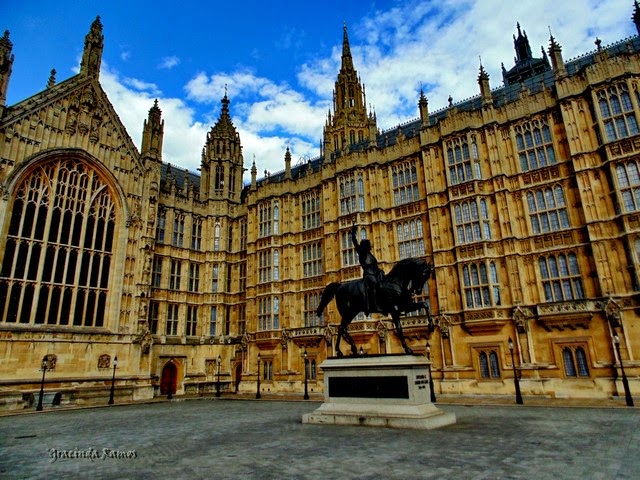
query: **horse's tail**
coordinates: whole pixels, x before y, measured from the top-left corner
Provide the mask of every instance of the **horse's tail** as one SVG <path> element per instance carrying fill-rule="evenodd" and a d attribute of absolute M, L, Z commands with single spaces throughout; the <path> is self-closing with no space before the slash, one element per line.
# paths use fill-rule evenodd
<path fill-rule="evenodd" d="M 316 311 L 316 315 L 318 316 L 322 315 L 323 312 L 326 307 L 334 297 L 336 292 L 338 288 L 341 284 L 338 282 L 329 283 L 325 288 L 323 292 L 320 300 L 319 305 Z"/>

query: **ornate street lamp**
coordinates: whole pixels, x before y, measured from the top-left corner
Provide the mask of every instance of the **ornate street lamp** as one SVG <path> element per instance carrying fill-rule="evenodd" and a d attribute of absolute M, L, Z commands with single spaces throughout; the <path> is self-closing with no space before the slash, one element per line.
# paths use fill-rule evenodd
<path fill-rule="evenodd" d="M 220 355 L 218 355 L 217 360 L 217 373 L 216 392 L 216 397 L 220 397 L 220 375 L 221 359 Z"/>
<path fill-rule="evenodd" d="M 44 384 L 45 376 L 48 364 L 46 355 L 42 358 L 41 369 L 43 373 L 41 382 L 41 386 L 39 396 L 38 403 L 36 409 L 38 411 L 42 411 L 43 409 Z"/>
<path fill-rule="evenodd" d="M 434 388 L 434 384 L 432 375 L 431 364 L 431 356 L 430 345 L 428 341 L 426 344 L 426 351 L 428 362 L 429 383 L 430 389 L 430 400 L 433 404 L 434 403 L 436 402 L 436 398 Z"/>
<path fill-rule="evenodd" d="M 114 403 L 114 395 L 115 377 L 117 365 L 117 356 L 114 357 L 113 366 L 113 371 L 111 387 L 110 391 L 110 395 L 108 403 L 109 405 L 113 405 Z"/>
<path fill-rule="evenodd" d="M 257 360 L 257 384 L 256 399 L 260 399 L 261 398 L 260 387 L 260 362 L 261 358 L 260 353 L 258 353 Z"/>
<path fill-rule="evenodd" d="M 621 370 L 623 387 L 625 392 L 626 405 L 632 407 L 634 406 L 633 398 L 632 398 L 628 382 L 624 368 L 620 350 L 620 340 L 618 335 L 614 333 L 614 342 Z"/>
<path fill-rule="evenodd" d="M 304 355 L 304 367 L 305 373 L 304 394 L 304 400 L 308 400 L 309 399 L 308 390 L 308 357 L 306 349 L 305 348 Z"/>
<path fill-rule="evenodd" d="M 523 404 L 523 401 L 520 389 L 519 380 L 516 370 L 514 358 L 514 345 L 510 336 L 508 342 L 508 347 L 511 353 L 512 365 L 513 369 L 515 389 L 516 395 L 516 404 Z"/>

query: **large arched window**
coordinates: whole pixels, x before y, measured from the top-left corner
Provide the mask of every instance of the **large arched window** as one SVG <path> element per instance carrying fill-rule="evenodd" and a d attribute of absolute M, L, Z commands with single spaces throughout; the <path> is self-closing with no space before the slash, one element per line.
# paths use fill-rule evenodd
<path fill-rule="evenodd" d="M 115 205 L 110 191 L 97 172 L 85 163 L 69 159 L 47 163 L 38 167 L 17 186 L 0 275 L 0 322 L 10 323 L 97 327 L 104 326 L 116 218 Z"/>

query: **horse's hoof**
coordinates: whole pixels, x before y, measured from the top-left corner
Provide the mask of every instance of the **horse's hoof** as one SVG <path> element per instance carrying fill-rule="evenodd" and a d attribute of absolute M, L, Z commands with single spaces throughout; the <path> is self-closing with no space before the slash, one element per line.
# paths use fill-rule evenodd
<path fill-rule="evenodd" d="M 407 347 L 405 349 L 405 353 L 408 354 L 413 354 L 413 350 L 411 348 Z"/>
<path fill-rule="evenodd" d="M 337 357 L 343 357 L 343 353 L 341 351 L 337 351 L 336 354 Z"/>

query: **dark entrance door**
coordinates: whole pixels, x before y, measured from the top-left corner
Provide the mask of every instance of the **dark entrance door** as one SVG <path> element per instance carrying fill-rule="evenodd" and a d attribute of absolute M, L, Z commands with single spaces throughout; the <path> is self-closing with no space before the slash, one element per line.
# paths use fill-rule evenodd
<path fill-rule="evenodd" d="M 237 393 L 239 388 L 239 384 L 240 384 L 242 377 L 242 364 L 238 364 L 237 366 L 236 364 L 235 377 L 235 392 Z"/>
<path fill-rule="evenodd" d="M 177 369 L 174 363 L 170 362 L 164 366 L 162 372 L 160 389 L 160 393 L 164 395 L 173 394 L 176 392 L 177 374 Z"/>

